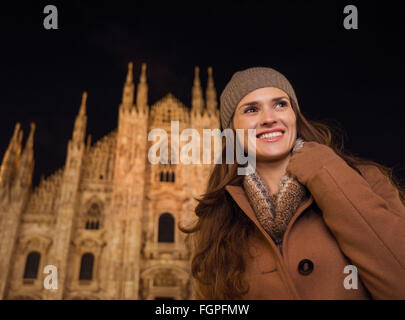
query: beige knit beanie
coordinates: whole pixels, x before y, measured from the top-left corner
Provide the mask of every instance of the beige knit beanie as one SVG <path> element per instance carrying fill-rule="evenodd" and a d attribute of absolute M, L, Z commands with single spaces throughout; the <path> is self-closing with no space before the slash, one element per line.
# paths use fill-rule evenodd
<path fill-rule="evenodd" d="M 293 88 L 287 78 L 277 71 L 271 68 L 263 67 L 255 67 L 247 69 L 235 73 L 224 89 L 220 97 L 220 113 L 222 129 L 228 128 L 237 105 L 242 99 L 245 96 L 252 91 L 260 88 L 269 87 L 275 87 L 280 89 L 287 93 L 291 100 L 299 111 L 299 105 Z"/>

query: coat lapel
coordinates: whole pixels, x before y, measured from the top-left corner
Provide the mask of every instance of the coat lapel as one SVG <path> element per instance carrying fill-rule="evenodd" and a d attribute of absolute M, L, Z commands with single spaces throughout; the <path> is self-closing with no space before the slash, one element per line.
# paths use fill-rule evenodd
<path fill-rule="evenodd" d="M 252 208 L 245 193 L 245 192 L 241 186 L 227 185 L 225 187 L 226 191 L 227 190 L 238 205 L 251 220 L 259 225 L 259 221 L 258 221 Z"/>
<path fill-rule="evenodd" d="M 253 209 L 250 204 L 245 192 L 241 186 L 227 185 L 226 184 L 225 188 L 229 193 L 237 204 L 248 217 L 254 222 L 257 227 L 262 233 L 265 238 L 269 241 L 273 248 L 276 252 L 278 251 L 276 246 L 274 242 L 269 235 L 264 229 L 258 220 L 255 214 Z"/>

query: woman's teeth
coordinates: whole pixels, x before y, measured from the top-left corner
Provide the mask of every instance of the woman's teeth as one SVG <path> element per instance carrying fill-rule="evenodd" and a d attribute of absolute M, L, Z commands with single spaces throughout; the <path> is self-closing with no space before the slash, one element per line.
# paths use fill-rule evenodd
<path fill-rule="evenodd" d="M 278 136 L 280 136 L 284 133 L 280 132 L 274 132 L 270 133 L 266 133 L 259 136 L 260 139 L 270 139 L 274 138 Z"/>

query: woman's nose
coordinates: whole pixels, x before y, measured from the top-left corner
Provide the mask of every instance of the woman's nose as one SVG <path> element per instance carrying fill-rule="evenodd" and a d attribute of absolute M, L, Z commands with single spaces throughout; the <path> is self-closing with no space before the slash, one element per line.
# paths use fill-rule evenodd
<path fill-rule="evenodd" d="M 273 124 L 277 121 L 275 113 L 271 109 L 270 107 L 265 107 L 261 114 L 260 125 L 263 126 L 268 126 Z"/>

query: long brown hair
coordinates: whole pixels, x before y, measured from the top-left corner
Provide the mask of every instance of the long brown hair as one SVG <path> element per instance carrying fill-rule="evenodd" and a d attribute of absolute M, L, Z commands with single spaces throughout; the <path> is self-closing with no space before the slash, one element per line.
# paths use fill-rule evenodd
<path fill-rule="evenodd" d="M 193 254 L 191 265 L 191 272 L 194 280 L 197 299 L 241 299 L 249 289 L 249 285 L 243 281 L 243 274 L 245 270 L 245 266 L 243 253 L 248 252 L 247 239 L 254 230 L 255 226 L 232 199 L 225 189 L 225 185 L 241 185 L 243 176 L 237 174 L 238 163 L 228 164 L 224 163 L 215 165 L 210 175 L 206 192 L 200 199 L 196 199 L 198 204 L 195 210 L 198 220 L 194 227 L 186 228 L 179 225 L 180 230 L 188 234 L 186 241 Z M 360 174 L 359 165 L 374 165 L 380 169 L 398 189 L 401 199 L 405 203 L 405 192 L 393 177 L 391 169 L 375 162 L 358 157 L 344 150 L 344 142 L 341 129 L 336 125 L 332 125 L 321 122 L 307 120 L 297 108 L 293 102 L 292 105 L 297 121 L 297 135 L 301 137 L 306 141 L 314 141 L 329 146 L 350 166 Z M 225 159 L 225 145 L 224 145 L 221 159 Z"/>

